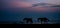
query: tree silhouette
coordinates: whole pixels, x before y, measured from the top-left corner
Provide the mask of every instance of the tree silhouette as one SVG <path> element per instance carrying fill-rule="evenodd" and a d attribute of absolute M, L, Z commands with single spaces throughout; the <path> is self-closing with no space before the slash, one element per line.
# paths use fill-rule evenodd
<path fill-rule="evenodd" d="M 48 22 L 49 21 L 48 18 L 44 17 L 45 18 L 38 18 L 38 21 L 42 20 L 41 21 L 41 25 L 42 23 L 43 21 L 45 25 L 45 22 Z"/>
<path fill-rule="evenodd" d="M 23 21 L 26 21 L 27 25 L 30 21 L 30 23 L 33 23 L 32 18 L 24 18 Z"/>

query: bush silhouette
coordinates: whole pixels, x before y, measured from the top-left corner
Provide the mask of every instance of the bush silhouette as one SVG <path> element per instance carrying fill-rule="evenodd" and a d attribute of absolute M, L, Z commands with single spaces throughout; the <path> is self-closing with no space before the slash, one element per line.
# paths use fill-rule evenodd
<path fill-rule="evenodd" d="M 32 18 L 25 18 L 22 20 L 27 22 L 25 23 L 30 23 L 28 22 L 33 23 Z"/>

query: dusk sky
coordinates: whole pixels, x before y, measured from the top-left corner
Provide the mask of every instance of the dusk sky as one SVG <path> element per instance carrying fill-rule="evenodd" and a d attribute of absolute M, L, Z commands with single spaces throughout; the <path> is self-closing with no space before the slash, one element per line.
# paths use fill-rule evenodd
<path fill-rule="evenodd" d="M 48 17 L 50 20 L 54 20 L 55 17 L 55 19 L 59 18 L 57 19 L 60 20 L 60 0 L 1 0 L 1 6 L 0 4 L 1 7 L 0 8 L 3 8 L 1 9 L 0 10 L 2 10 L 2 15 L 5 15 L 5 18 L 9 20 L 10 20 L 13 18 L 13 20 L 17 20 L 15 19 L 14 18 L 12 15 L 15 15 L 13 16 L 18 17 L 14 14 L 18 14 L 16 15 L 21 16 L 20 19 L 26 17 L 38 18 L 39 17 Z M 9 14 L 10 16 L 8 16 Z M 10 17 L 11 15 L 12 17 Z M 1 20 L 3 20 L 2 18 Z M 54 7 L 53 8 L 53 6 L 54 6 Z M 6 18 L 7 17 L 9 18 Z M 10 19 L 10 18 L 11 18 L 11 19 Z M 53 19 L 52 19 L 52 18 L 53 18 Z"/>
<path fill-rule="evenodd" d="M 33 10 L 42 11 L 40 10 L 45 11 L 51 11 L 49 10 L 54 11 L 55 11 L 59 9 L 59 6 L 58 9 L 53 7 L 52 9 L 48 4 L 49 7 L 48 8 L 44 6 L 42 7 L 33 7 L 32 8 L 33 4 L 42 3 L 53 4 L 51 6 L 55 5 L 60 5 L 59 3 L 60 3 L 59 1 L 60 1 L 60 0 L 5 0 L 1 0 L 2 6 L 2 8 L 28 8 Z"/>

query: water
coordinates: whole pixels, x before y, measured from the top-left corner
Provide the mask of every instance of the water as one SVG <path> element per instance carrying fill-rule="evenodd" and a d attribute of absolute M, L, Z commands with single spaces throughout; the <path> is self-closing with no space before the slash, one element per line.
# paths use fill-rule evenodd
<path fill-rule="evenodd" d="M 24 20 L 22 19 L 28 17 L 33 19 L 34 25 L 36 23 L 40 24 L 41 23 L 37 21 L 37 18 L 42 17 L 47 17 L 50 21 L 48 22 L 53 23 L 57 22 L 55 23 L 59 22 L 60 24 L 60 12 L 53 12 L 49 13 L 43 12 L 44 13 L 36 12 L 24 12 L 24 13 L 20 11 L 19 13 L 8 10 L 1 10 L 0 18 L 0 22 L 4 21 L 2 22 L 6 21 L 4 22 L 19 22 Z"/>

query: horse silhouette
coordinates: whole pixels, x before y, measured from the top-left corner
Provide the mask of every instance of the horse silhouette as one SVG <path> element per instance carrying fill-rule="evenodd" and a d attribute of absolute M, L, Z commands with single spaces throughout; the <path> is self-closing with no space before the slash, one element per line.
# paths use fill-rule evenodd
<path fill-rule="evenodd" d="M 32 18 L 25 18 L 22 20 L 27 22 L 25 23 L 30 23 L 28 22 L 33 23 Z"/>
<path fill-rule="evenodd" d="M 45 18 L 38 18 L 38 21 L 41 21 L 41 25 L 43 21 L 44 23 L 49 21 L 48 18 L 44 17 Z"/>

